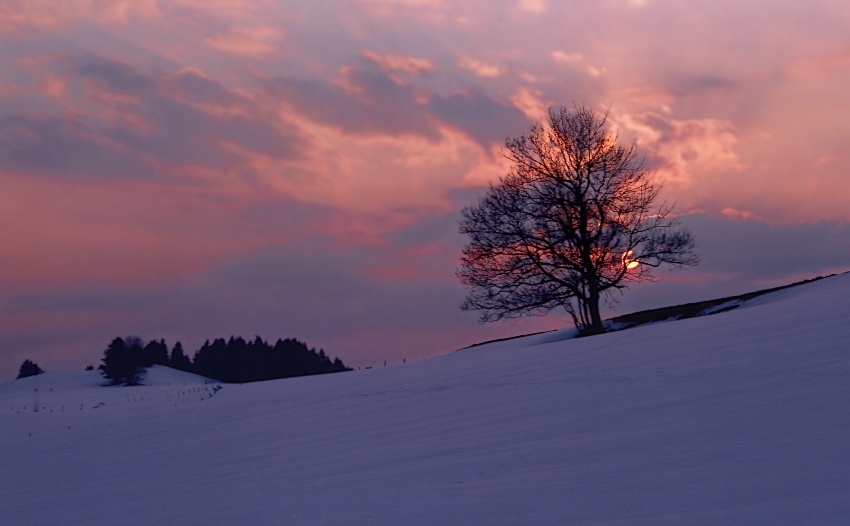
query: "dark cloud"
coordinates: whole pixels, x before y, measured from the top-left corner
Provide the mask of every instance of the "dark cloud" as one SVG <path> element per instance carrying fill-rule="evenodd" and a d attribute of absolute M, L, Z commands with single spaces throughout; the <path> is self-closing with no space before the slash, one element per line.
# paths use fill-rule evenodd
<path fill-rule="evenodd" d="M 347 133 L 359 134 L 418 135 L 434 141 L 439 137 L 435 124 L 416 100 L 409 89 L 398 85 L 376 66 L 370 64 L 366 67 L 350 71 L 346 79 L 353 89 L 347 89 L 318 80 L 280 79 L 262 81 L 264 88 L 273 95 L 283 99 L 301 114 L 320 123 L 337 127 Z"/>
<path fill-rule="evenodd" d="M 240 98 L 219 84 L 191 71 L 176 73 L 146 73 L 122 63 L 98 57 L 75 58 L 59 66 L 66 69 L 69 63 L 76 75 L 68 80 L 72 90 L 78 82 L 95 82 L 89 103 L 99 108 L 89 115 L 74 117 L 19 114 L 0 116 L 0 135 L 5 139 L 0 146 L 0 169 L 28 171 L 61 175 L 144 178 L 158 176 L 148 161 L 205 165 L 218 169 L 240 167 L 243 162 L 241 155 L 221 147 L 224 142 L 280 159 L 297 157 L 305 147 L 305 141 L 294 128 L 288 128 L 258 103 Z M 105 106 L 112 117 L 104 118 L 99 116 Z M 103 97 L 104 95 L 129 95 L 130 99 Z M 236 108 L 242 111 L 213 111 L 217 108 Z M 204 104 L 216 107 L 208 112 Z"/>
<path fill-rule="evenodd" d="M 31 291 L 8 294 L 3 298 L 9 312 L 13 311 L 18 314 L 27 313 L 38 313 L 42 314 L 81 311 L 88 311 L 113 312 L 122 311 L 131 313 L 148 308 L 157 295 L 151 288 L 135 289 L 119 286 L 103 284 L 88 284 L 47 291 Z M 9 306 L 15 305 L 13 309 Z"/>
<path fill-rule="evenodd" d="M 642 117 L 642 123 L 661 133 L 661 137 L 657 141 L 663 143 L 670 142 L 676 131 L 669 119 L 657 114 L 648 114 Z"/>
<path fill-rule="evenodd" d="M 738 83 L 727 78 L 707 75 L 675 75 L 668 79 L 665 86 L 667 91 L 673 95 L 680 97 L 691 96 L 702 96 L 714 92 L 727 92 L 738 87 Z"/>
<path fill-rule="evenodd" d="M 242 102 L 240 98 L 227 90 L 219 83 L 193 70 L 184 70 L 172 75 L 164 76 L 163 81 L 167 88 L 167 94 L 173 92 L 181 100 L 190 100 L 197 103 L 229 105 Z"/>
<path fill-rule="evenodd" d="M 182 101 L 157 96 L 145 99 L 143 118 L 156 129 L 157 133 L 147 133 L 125 128 L 112 128 L 106 132 L 110 137 L 143 154 L 168 162 L 193 163 L 217 167 L 226 167 L 241 164 L 240 156 L 221 148 L 220 141 L 232 142 L 250 151 L 260 152 L 275 158 L 287 158 L 295 156 L 303 145 L 302 139 L 292 131 L 284 131 L 262 120 L 251 120 L 242 116 L 217 116 L 196 108 Z"/>
<path fill-rule="evenodd" d="M 314 120 L 354 134 L 415 135 L 431 140 L 439 139 L 437 124 L 443 122 L 465 133 L 484 147 L 501 142 L 511 133 L 521 133 L 529 124 L 524 114 L 515 108 L 498 102 L 480 90 L 471 89 L 446 95 L 432 94 L 418 97 L 414 87 L 397 83 L 376 65 L 365 61 L 363 66 L 347 70 L 344 80 L 348 88 L 318 80 L 285 79 L 260 80 L 268 93 L 283 99 L 300 113 Z"/>
<path fill-rule="evenodd" d="M 825 222 L 784 225 L 772 225 L 758 221 L 739 221 L 727 219 L 713 219 L 703 215 L 685 217 L 685 222 L 693 232 L 703 261 L 700 270 L 728 274 L 734 274 L 747 281 L 769 281 L 800 274 L 817 274 L 839 268 L 850 268 L 850 224 Z"/>
<path fill-rule="evenodd" d="M 683 222 L 691 231 L 697 243 L 697 248 L 702 260 L 698 267 L 683 270 L 659 271 L 660 282 L 639 284 L 619 298 L 620 302 L 610 312 L 620 313 L 736 295 L 835 272 L 850 270 L 850 224 L 826 222 L 791 225 L 772 225 L 757 221 L 740 221 L 723 218 L 716 219 L 702 214 L 683 217 Z"/>
<path fill-rule="evenodd" d="M 107 146 L 97 139 L 101 131 L 75 118 L 43 117 L 20 115 L 0 116 L 0 161 L 0 170 L 45 173 L 67 176 L 88 176 L 145 178 L 151 175 L 134 153 Z"/>
<path fill-rule="evenodd" d="M 403 229 L 393 232 L 390 236 L 390 241 L 394 247 L 407 248 L 435 243 L 447 243 L 451 246 L 459 248 L 460 238 L 457 233 L 458 221 L 460 217 L 459 213 L 454 211 L 424 218 Z"/>
<path fill-rule="evenodd" d="M 152 90 L 156 84 L 152 78 L 137 71 L 129 65 L 122 63 L 97 57 L 88 57 L 77 64 L 75 70 L 79 77 L 93 79 L 99 86 L 114 92 L 126 94 L 140 94 Z"/>
<path fill-rule="evenodd" d="M 516 108 L 499 103 L 480 91 L 473 89 L 453 94 L 446 97 L 433 97 L 428 105 L 428 109 L 437 117 L 444 122 L 454 126 L 468 134 L 481 145 L 487 147 L 494 143 L 503 143 L 507 137 L 524 133 L 530 124 L 528 118 Z"/>

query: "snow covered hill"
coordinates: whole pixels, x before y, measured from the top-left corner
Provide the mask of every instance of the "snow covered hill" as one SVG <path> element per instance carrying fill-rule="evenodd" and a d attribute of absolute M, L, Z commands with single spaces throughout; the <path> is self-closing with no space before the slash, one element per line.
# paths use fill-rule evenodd
<path fill-rule="evenodd" d="M 566 339 L 569 333 L 551 333 L 476 347 L 429 360 L 380 369 L 215 388 L 202 379 L 167 370 L 152 370 L 147 387 L 101 387 L 96 373 L 50 374 L 0 385 L 0 525 L 286 524 L 299 525 L 784 525 L 850 525 L 850 275 L 846 274 L 762 296 L 733 311 L 668 323 L 660 323 L 584 339 Z"/>

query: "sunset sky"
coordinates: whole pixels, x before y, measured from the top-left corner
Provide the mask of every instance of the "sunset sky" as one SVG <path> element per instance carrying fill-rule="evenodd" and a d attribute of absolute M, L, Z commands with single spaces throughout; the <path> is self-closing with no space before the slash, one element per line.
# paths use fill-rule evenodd
<path fill-rule="evenodd" d="M 465 291 L 453 276 L 464 240 L 456 231 L 459 212 L 508 169 L 499 153 L 505 137 L 522 133 L 552 105 L 586 104 L 605 111 L 623 141 L 634 141 L 665 183 L 664 192 L 694 234 L 703 263 L 693 270 L 660 274 L 660 282 L 633 287 L 608 314 L 718 297 L 850 269 L 850 5 L 846 1 L 500 0 L 4 0 L 0 5 L 0 381 L 11 380 L 26 357 L 50 371 L 96 365 L 111 338 L 132 334 L 182 343 L 192 353 L 205 339 L 232 335 L 298 338 L 356 367 L 392 363 L 445 353 L 481 340 L 569 325 L 565 315 L 478 326 L 476 314 L 458 310 Z"/>

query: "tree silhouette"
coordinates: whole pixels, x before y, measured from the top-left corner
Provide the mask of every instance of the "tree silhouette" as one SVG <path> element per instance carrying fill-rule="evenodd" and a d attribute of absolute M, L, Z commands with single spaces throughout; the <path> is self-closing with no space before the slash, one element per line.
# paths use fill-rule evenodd
<path fill-rule="evenodd" d="M 192 371 L 192 363 L 189 357 L 185 353 L 182 344 L 178 340 L 175 344 L 171 352 L 168 365 L 173 368 L 184 371 Z"/>
<path fill-rule="evenodd" d="M 112 341 L 104 352 L 103 364 L 99 367 L 102 375 L 114 385 L 124 384 L 129 385 L 138 385 L 144 373 L 143 367 L 139 364 L 141 360 L 143 351 L 141 338 L 131 336 L 126 339 L 116 338 Z"/>
<path fill-rule="evenodd" d="M 36 363 L 26 358 L 20 367 L 19 372 L 17 379 L 43 374 L 45 371 L 40 368 Z"/>
<path fill-rule="evenodd" d="M 461 309 L 481 311 L 481 322 L 526 315 L 541 315 L 563 307 L 583 334 L 604 332 L 599 301 L 635 282 L 653 279 L 652 269 L 666 263 L 675 266 L 696 265 L 699 260 L 693 251 L 694 243 L 688 230 L 679 227 L 670 207 L 656 202 L 661 188 L 637 154 L 636 145 L 620 146 L 615 135 L 607 130 L 607 114 L 599 114 L 584 106 L 573 109 L 550 108 L 547 125 L 534 124 L 526 134 L 506 140 L 506 157 L 512 164 L 512 170 L 489 189 L 477 205 L 464 208 L 458 231 L 469 236 L 457 275 L 462 283 L 470 289 Z"/>
<path fill-rule="evenodd" d="M 143 367 L 149 367 L 153 365 L 168 365 L 169 359 L 168 348 L 164 340 L 157 341 L 153 340 L 145 345 L 142 351 L 139 365 Z"/>
<path fill-rule="evenodd" d="M 195 354 L 193 368 L 196 373 L 225 382 L 239 383 L 345 371 L 351 370 L 338 358 L 332 361 L 323 350 L 318 351 L 309 348 L 302 342 L 292 339 L 278 340 L 273 347 L 259 337 L 249 342 L 240 337 L 231 336 L 228 340 L 216 339 L 211 344 L 208 340 Z"/>

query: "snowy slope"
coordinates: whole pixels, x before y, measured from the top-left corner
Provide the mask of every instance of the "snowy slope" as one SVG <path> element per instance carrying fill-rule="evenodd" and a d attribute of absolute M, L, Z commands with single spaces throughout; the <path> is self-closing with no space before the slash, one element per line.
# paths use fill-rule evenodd
<path fill-rule="evenodd" d="M 97 387 L 97 378 L 82 373 L 52 382 L 50 373 L 39 378 L 43 406 L 38 413 L 13 410 L 33 397 L 32 386 L 24 381 L 0 385 L 0 524 L 148 525 L 153 524 L 434 525 L 515 524 L 624 525 L 718 525 L 850 525 L 850 275 L 842 275 L 763 296 L 738 310 L 675 322 L 655 324 L 591 338 L 559 340 L 551 334 L 481 346 L 416 363 L 373 370 L 224 387 L 217 392 L 199 382 L 178 387 L 177 381 L 136 388 Z M 49 383 L 57 400 L 47 403 L 44 388 Z M 54 410 L 61 399 L 78 410 Z"/>

